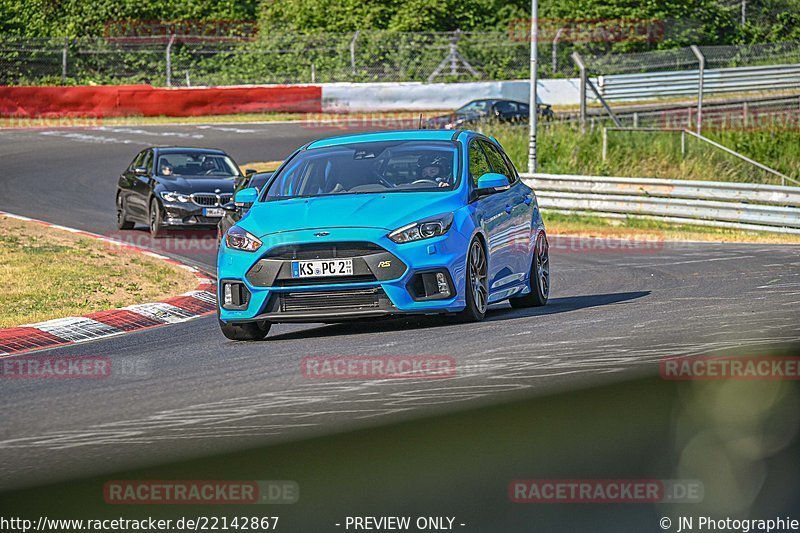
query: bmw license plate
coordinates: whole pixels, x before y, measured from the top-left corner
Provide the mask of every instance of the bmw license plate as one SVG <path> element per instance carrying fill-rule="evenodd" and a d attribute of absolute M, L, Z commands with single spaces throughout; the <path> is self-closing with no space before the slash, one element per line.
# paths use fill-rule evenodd
<path fill-rule="evenodd" d="M 346 276 L 353 275 L 353 259 L 335 259 L 331 260 L 292 261 L 292 278 L 335 276 Z"/>
<path fill-rule="evenodd" d="M 224 210 L 221 208 L 204 208 L 203 211 L 203 216 L 208 217 L 220 217 L 224 216 Z"/>

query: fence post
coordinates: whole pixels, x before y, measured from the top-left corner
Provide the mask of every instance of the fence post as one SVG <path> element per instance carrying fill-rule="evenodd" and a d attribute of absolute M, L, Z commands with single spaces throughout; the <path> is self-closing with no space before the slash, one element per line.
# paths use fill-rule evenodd
<path fill-rule="evenodd" d="M 608 143 L 608 128 L 603 126 L 602 133 L 602 161 L 606 161 L 607 157 Z"/>
<path fill-rule="evenodd" d="M 697 115 L 697 133 L 702 134 L 702 109 L 704 85 L 705 58 L 697 45 L 691 45 L 691 49 L 698 60 L 699 64 L 698 94 Z"/>
<path fill-rule="evenodd" d="M 745 101 L 742 106 L 742 117 L 743 127 L 747 129 L 748 123 L 748 103 L 749 102 Z"/>
<path fill-rule="evenodd" d="M 62 84 L 66 82 L 68 61 L 68 42 L 69 42 L 67 37 L 65 37 L 62 52 L 62 67 L 61 78 Z"/>
<path fill-rule="evenodd" d="M 559 40 L 562 33 L 565 28 L 563 27 L 558 29 L 556 33 L 552 42 L 552 76 L 555 77 L 557 71 L 558 59 L 557 57 L 558 45 Z"/>
<path fill-rule="evenodd" d="M 582 133 L 585 133 L 586 129 L 586 119 L 587 111 L 586 107 L 587 103 L 586 99 L 587 97 L 587 76 L 586 67 L 581 56 L 578 52 L 573 52 L 572 57 L 573 60 L 580 70 L 580 116 L 579 121 Z"/>
<path fill-rule="evenodd" d="M 350 54 L 352 74 L 354 76 L 357 74 L 355 58 L 355 51 L 356 42 L 360 34 L 360 30 L 356 30 L 354 35 L 350 43 Z"/>
<path fill-rule="evenodd" d="M 176 35 L 173 33 L 171 36 L 166 48 L 166 86 L 171 88 L 172 82 L 172 72 L 171 55 L 171 51 Z"/>
<path fill-rule="evenodd" d="M 638 128 L 639 124 L 639 117 L 638 112 L 634 112 L 633 115 L 633 126 L 634 128 Z"/>

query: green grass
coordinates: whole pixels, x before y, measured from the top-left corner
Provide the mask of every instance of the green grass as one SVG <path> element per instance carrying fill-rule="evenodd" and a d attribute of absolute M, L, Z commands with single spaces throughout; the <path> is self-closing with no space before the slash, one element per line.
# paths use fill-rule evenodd
<path fill-rule="evenodd" d="M 0 283 L 4 288 L 4 304 L 0 309 L 0 328 L 36 322 L 68 316 L 76 316 L 138 303 L 150 302 L 191 290 L 196 286 L 196 279 L 192 273 L 171 264 L 130 251 L 108 245 L 100 241 L 79 236 L 63 231 L 0 216 Z"/>
<path fill-rule="evenodd" d="M 546 173 L 704 180 L 780 184 L 780 179 L 700 141 L 687 136 L 686 141 L 687 150 L 686 157 L 682 159 L 679 133 L 609 132 L 609 151 L 607 161 L 602 160 L 602 127 L 597 127 L 581 135 L 577 125 L 563 123 L 544 123 L 540 129 L 538 139 L 539 171 Z M 720 129 L 704 132 L 707 137 L 793 178 L 800 180 L 800 132 L 776 125 L 765 129 L 753 130 Z M 520 169 L 527 169 L 528 127 L 513 127 L 501 125 L 488 125 L 478 129 L 497 138 Z"/>

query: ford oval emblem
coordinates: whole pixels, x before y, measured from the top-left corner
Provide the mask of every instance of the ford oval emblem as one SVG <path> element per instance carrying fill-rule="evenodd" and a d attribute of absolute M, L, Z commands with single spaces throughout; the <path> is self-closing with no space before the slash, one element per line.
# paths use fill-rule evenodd
<path fill-rule="evenodd" d="M 324 237 L 330 235 L 330 233 L 326 231 L 323 231 L 313 234 L 317 237 Z"/>

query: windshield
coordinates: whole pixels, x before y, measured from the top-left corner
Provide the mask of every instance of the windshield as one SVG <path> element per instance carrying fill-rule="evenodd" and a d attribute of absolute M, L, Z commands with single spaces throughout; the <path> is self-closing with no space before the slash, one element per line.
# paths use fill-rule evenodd
<path fill-rule="evenodd" d="M 191 152 L 175 152 L 160 155 L 158 159 L 157 170 L 159 176 L 169 176 L 214 177 L 232 177 L 240 175 L 240 171 L 233 161 L 228 156 L 213 153 Z"/>
<path fill-rule="evenodd" d="M 483 115 L 488 113 L 491 107 L 492 102 L 488 100 L 480 100 L 471 102 L 456 110 L 456 114 L 479 114 Z"/>
<path fill-rule="evenodd" d="M 457 159 L 458 155 L 457 143 L 450 141 L 393 141 L 381 142 L 357 143 L 302 151 L 283 168 L 268 189 L 266 200 L 342 194 L 407 192 L 418 191 L 444 192 L 455 189 L 458 185 Z"/>

